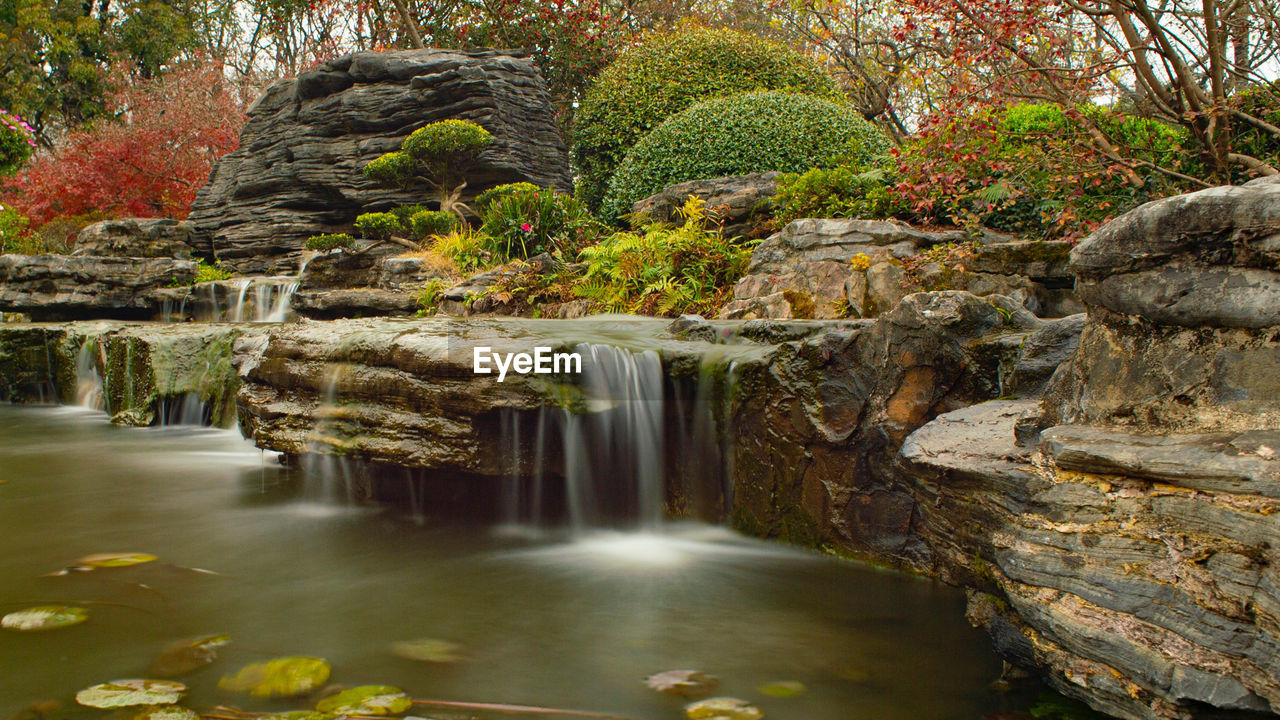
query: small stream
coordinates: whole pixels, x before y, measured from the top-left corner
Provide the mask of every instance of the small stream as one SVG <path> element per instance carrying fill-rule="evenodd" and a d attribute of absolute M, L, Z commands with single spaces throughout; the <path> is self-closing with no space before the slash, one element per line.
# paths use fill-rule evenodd
<path fill-rule="evenodd" d="M 753 701 L 773 720 L 976 720 L 992 713 L 1028 707 L 1026 694 L 1000 695 L 988 687 L 1002 670 L 986 636 L 965 624 L 962 593 L 927 581 L 743 537 L 714 526 L 669 523 L 640 533 L 577 534 L 573 542 L 552 532 L 513 534 L 494 527 L 379 509 L 332 506 L 319 513 L 300 479 L 232 432 L 190 427 L 124 428 L 87 409 L 0 406 L 0 614 L 43 603 L 81 602 L 91 611 L 88 623 L 49 632 L 0 632 L 0 717 L 9 717 L 33 701 L 58 700 L 64 708 L 53 717 L 105 717 L 72 702 L 76 690 L 116 678 L 143 677 L 160 649 L 178 639 L 225 632 L 234 640 L 215 663 L 180 679 L 192 688 L 184 704 L 203 711 L 222 703 L 253 711 L 309 708 L 313 701 L 268 701 L 217 691 L 217 679 L 246 664 L 284 655 L 318 655 L 333 664 L 333 684 L 397 684 L 416 698 L 520 704 L 602 712 L 641 719 L 681 718 L 682 701 L 645 688 L 644 677 L 665 670 L 691 667 L 720 677 L 719 693 Z M 460 644 L 462 659 L 451 663 L 415 663 L 388 652 L 391 642 L 435 637 Z M 90 553 L 145 552 L 161 556 L 155 563 L 42 578 Z M 773 681 L 800 682 L 806 691 L 791 698 L 769 697 L 756 688 Z"/>

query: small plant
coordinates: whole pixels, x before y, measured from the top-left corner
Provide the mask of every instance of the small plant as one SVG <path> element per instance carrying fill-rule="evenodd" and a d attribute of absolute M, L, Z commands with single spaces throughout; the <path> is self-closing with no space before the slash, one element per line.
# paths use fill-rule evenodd
<path fill-rule="evenodd" d="M 351 235 L 344 233 L 337 234 L 321 234 L 312 236 L 307 239 L 304 246 L 309 250 L 320 252 L 329 252 L 337 248 L 349 249 L 354 246 L 355 240 Z"/>
<path fill-rule="evenodd" d="M 419 307 L 417 315 L 423 317 L 434 315 L 437 311 L 441 293 L 444 288 L 444 283 L 439 279 L 432 279 L 425 284 L 423 288 L 415 298 Z"/>
<path fill-rule="evenodd" d="M 469 228 L 461 228 L 437 237 L 432 251 L 452 261 L 459 271 L 466 272 L 489 265 L 491 254 L 485 247 L 490 240 Z"/>
<path fill-rule="evenodd" d="M 489 198 L 482 215 L 481 232 L 490 239 L 487 246 L 498 260 L 525 259 L 543 253 L 561 250 L 575 252 L 600 225 L 572 197 L 523 183 L 507 187 L 505 191 Z"/>
<path fill-rule="evenodd" d="M 440 211 L 423 210 L 412 215 L 409 222 L 413 237 L 420 242 L 434 236 L 442 235 L 457 229 L 459 222 L 458 217 L 452 213 Z"/>
<path fill-rule="evenodd" d="M 476 198 L 475 203 L 477 211 L 483 214 L 491 203 L 501 198 L 518 193 L 540 192 L 541 188 L 533 183 L 525 182 L 500 184 L 481 193 Z"/>
<path fill-rule="evenodd" d="M 364 238 L 381 241 L 389 240 L 395 236 L 407 234 L 403 223 L 394 213 L 386 212 L 360 214 L 355 220 L 354 227 Z"/>
<path fill-rule="evenodd" d="M 13 173 L 23 166 L 37 147 L 34 130 L 22 117 L 0 108 L 0 175 L 7 175 Z"/>
<path fill-rule="evenodd" d="M 41 250 L 37 243 L 33 242 L 33 237 L 29 230 L 29 220 L 14 209 L 0 204 L 0 253 L 29 254 L 38 254 Z"/>
<path fill-rule="evenodd" d="M 414 204 L 394 207 L 390 212 L 399 219 L 403 227 L 410 228 L 412 216 L 420 212 L 432 210 L 429 206 L 421 204 Z"/>
<path fill-rule="evenodd" d="M 718 231 L 708 229 L 702 200 L 692 196 L 681 211 L 686 221 L 681 227 L 650 225 L 641 233 L 616 233 L 595 246 L 582 250 L 579 257 L 586 264 L 582 279 L 574 288 L 574 293 L 593 301 L 609 311 L 661 315 L 689 313 L 714 314 L 728 298 L 734 283 L 745 271 L 750 259 L 752 243 L 740 243 L 726 238 Z"/>
<path fill-rule="evenodd" d="M 860 272 L 865 271 L 871 266 L 871 259 L 864 253 L 859 253 L 852 258 L 851 257 L 850 263 L 852 270 Z"/>
<path fill-rule="evenodd" d="M 459 200 L 467 184 L 462 178 L 463 173 L 470 167 L 480 153 L 492 144 L 492 135 L 478 124 L 468 121 L 453 119 L 432 123 L 416 130 L 402 142 L 400 151 L 385 154 L 370 162 L 364 169 L 365 177 L 385 185 L 410 188 L 421 180 L 437 191 L 440 211 L 453 213 L 463 220 L 470 209 Z"/>
<path fill-rule="evenodd" d="M 199 283 L 226 280 L 232 278 L 232 272 L 217 265 L 209 265 L 202 259 L 197 261 L 196 274 L 195 282 Z"/>

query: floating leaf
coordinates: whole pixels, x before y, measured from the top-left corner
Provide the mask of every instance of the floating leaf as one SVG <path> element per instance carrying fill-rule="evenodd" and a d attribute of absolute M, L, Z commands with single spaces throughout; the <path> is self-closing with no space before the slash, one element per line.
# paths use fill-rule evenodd
<path fill-rule="evenodd" d="M 691 720 L 761 720 L 764 716 L 763 711 L 743 700 L 725 697 L 718 697 L 699 701 L 685 706 L 685 716 Z"/>
<path fill-rule="evenodd" d="M 782 698 L 795 696 L 801 694 L 807 690 L 806 686 L 797 681 L 773 681 L 757 687 L 757 691 L 765 695 Z"/>
<path fill-rule="evenodd" d="M 76 565 L 95 569 L 133 566 L 157 560 L 157 556 L 143 553 L 101 553 L 85 556 L 76 561 Z"/>
<path fill-rule="evenodd" d="M 218 649 L 230 643 L 230 635 L 209 635 L 173 643 L 164 649 L 152 665 L 151 673 L 163 677 L 173 677 L 191 672 L 213 662 L 217 657 Z"/>
<path fill-rule="evenodd" d="M 0 627 L 20 631 L 42 631 L 65 627 L 83 622 L 88 619 L 88 610 L 79 607 L 50 605 L 33 607 L 7 614 L 0 621 Z"/>
<path fill-rule="evenodd" d="M 408 711 L 412 706 L 412 701 L 400 688 L 378 685 L 356 686 L 320 701 L 315 708 L 320 712 L 348 715 L 397 715 Z"/>
<path fill-rule="evenodd" d="M 459 644 L 444 640 L 427 638 L 418 640 L 394 642 L 391 646 L 392 652 L 398 656 L 406 659 L 418 661 L 443 663 L 458 662 L 461 658 Z"/>
<path fill-rule="evenodd" d="M 299 711 L 292 711 L 270 714 L 263 716 L 264 720 L 332 720 L 335 716 L 331 714 L 307 710 L 301 710 Z"/>
<path fill-rule="evenodd" d="M 307 694 L 324 684 L 330 676 L 330 666 L 324 659 L 311 657 L 285 657 L 246 666 L 234 675 L 222 678 L 219 683 L 219 689 L 248 693 L 256 697 L 290 697 Z"/>
<path fill-rule="evenodd" d="M 175 705 L 152 705 L 141 708 L 138 712 L 130 716 L 130 720 L 199 720 L 199 714 L 188 708 Z"/>
<path fill-rule="evenodd" d="M 77 693 L 76 702 L 87 707 L 102 708 L 112 708 L 142 705 L 166 705 L 178 702 L 187 689 L 185 685 L 177 682 L 163 680 L 125 679 L 93 686 Z"/>
<path fill-rule="evenodd" d="M 706 696 L 714 692 L 719 683 L 717 677 L 695 670 L 671 670 L 652 675 L 647 678 L 646 683 L 649 687 L 659 692 L 693 699 Z"/>

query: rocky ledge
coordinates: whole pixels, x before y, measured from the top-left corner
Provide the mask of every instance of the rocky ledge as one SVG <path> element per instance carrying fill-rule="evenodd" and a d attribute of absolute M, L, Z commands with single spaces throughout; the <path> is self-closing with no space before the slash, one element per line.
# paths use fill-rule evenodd
<path fill-rule="evenodd" d="M 0 255 L 0 310 L 24 313 L 37 320 L 64 320 L 86 318 L 149 319 L 155 312 L 155 292 L 166 287 L 191 284 L 196 276 L 196 262 L 188 260 L 161 258 L 43 255 Z"/>

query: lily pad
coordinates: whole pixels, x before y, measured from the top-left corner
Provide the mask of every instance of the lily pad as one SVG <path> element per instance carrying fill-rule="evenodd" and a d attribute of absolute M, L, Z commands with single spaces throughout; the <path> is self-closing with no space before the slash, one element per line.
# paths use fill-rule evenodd
<path fill-rule="evenodd" d="M 175 705 L 154 705 L 141 708 L 134 714 L 130 716 L 130 720 L 199 720 L 199 714 L 188 708 Z"/>
<path fill-rule="evenodd" d="M 391 649 L 394 654 L 405 659 L 427 662 L 446 663 L 461 661 L 460 648 L 459 644 L 444 640 L 426 638 L 417 640 L 395 642 L 391 644 Z"/>
<path fill-rule="evenodd" d="M 113 708 L 143 705 L 168 705 L 178 702 L 187 689 L 182 683 L 164 680 L 124 679 L 96 685 L 76 693 L 76 701 L 81 705 L 97 708 Z"/>
<path fill-rule="evenodd" d="M 315 708 L 318 712 L 348 715 L 399 715 L 409 710 L 412 706 L 412 701 L 400 688 L 378 685 L 356 686 L 320 701 Z"/>
<path fill-rule="evenodd" d="M 218 649 L 230 643 L 230 635 L 207 635 L 174 643 L 165 648 L 153 664 L 151 671 L 155 676 L 172 677 L 188 673 L 212 663 L 217 657 Z"/>
<path fill-rule="evenodd" d="M 712 693 L 718 687 L 719 681 L 715 676 L 694 670 L 671 670 L 651 675 L 646 679 L 646 683 L 650 688 L 663 693 L 693 699 L 704 697 Z"/>
<path fill-rule="evenodd" d="M 716 697 L 692 703 L 685 707 L 685 715 L 690 720 L 760 720 L 765 716 L 762 710 L 740 699 L 724 697 Z"/>
<path fill-rule="evenodd" d="M 246 666 L 234 675 L 222 678 L 219 682 L 219 688 L 239 692 L 247 692 L 255 697 L 272 698 L 291 697 L 308 694 L 328 681 L 331 670 L 329 664 L 324 659 L 304 656 L 279 658 Z"/>
<path fill-rule="evenodd" d="M 335 716 L 329 713 L 306 710 L 290 711 L 270 714 L 263 716 L 263 720 L 332 720 Z"/>
<path fill-rule="evenodd" d="M 33 607 L 7 614 L 0 621 L 0 627 L 18 631 L 42 631 L 65 627 L 83 622 L 88 619 L 88 610 L 79 607 L 50 605 Z"/>
<path fill-rule="evenodd" d="M 77 566 L 96 569 L 105 568 L 127 567 L 157 560 L 157 556 L 144 553 L 100 553 L 86 556 L 76 561 Z"/>
<path fill-rule="evenodd" d="M 807 689 L 805 685 L 797 681 L 773 681 L 757 687 L 757 691 L 768 696 L 782 698 L 795 696 L 804 693 Z"/>

